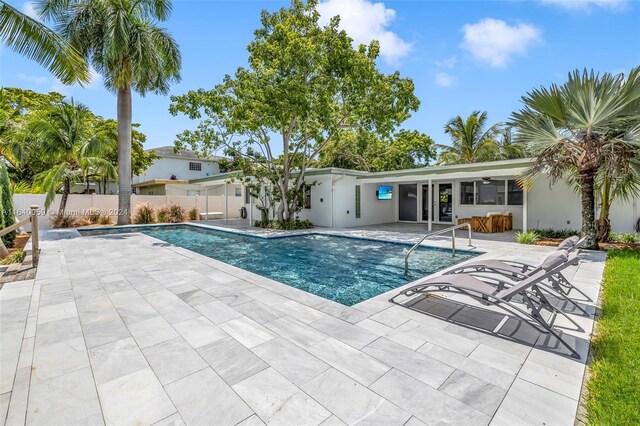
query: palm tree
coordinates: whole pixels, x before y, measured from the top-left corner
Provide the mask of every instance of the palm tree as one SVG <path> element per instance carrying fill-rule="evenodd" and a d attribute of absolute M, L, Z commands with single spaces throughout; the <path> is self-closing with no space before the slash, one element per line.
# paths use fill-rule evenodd
<path fill-rule="evenodd" d="M 90 79 L 88 65 L 82 57 L 68 42 L 39 22 L 20 12 L 5 2 L 0 0 L 0 41 L 19 54 L 36 61 L 47 69 L 65 84 L 71 84 L 75 82 L 88 83 Z"/>
<path fill-rule="evenodd" d="M 451 138 L 452 146 L 442 145 L 438 145 L 438 149 L 442 150 L 439 159 L 438 164 L 442 165 L 472 163 L 478 162 L 489 161 L 499 158 L 499 146 L 496 140 L 499 132 L 499 124 L 492 126 L 486 131 L 487 112 L 474 111 L 470 116 L 465 119 L 459 116 L 454 117 L 445 126 L 444 130 Z"/>
<path fill-rule="evenodd" d="M 46 210 L 51 205 L 57 192 L 62 188 L 62 198 L 58 211 L 58 215 L 65 215 L 67 201 L 72 184 L 81 181 L 89 169 L 98 168 L 108 171 L 113 178 L 116 174 L 115 168 L 106 160 L 102 156 L 111 144 L 115 143 L 115 135 L 95 126 L 94 116 L 86 106 L 74 103 L 73 99 L 69 102 L 62 102 L 39 114 L 28 125 L 28 129 L 38 141 L 40 150 L 48 159 L 51 168 L 35 177 L 47 193 L 45 204 Z"/>
<path fill-rule="evenodd" d="M 604 150 L 604 161 L 595 180 L 597 197 L 600 206 L 596 229 L 597 229 L 597 242 L 607 242 L 611 231 L 611 227 L 609 215 L 612 204 L 616 199 L 626 203 L 640 196 L 640 149 L 632 144 L 625 145 L 615 144 L 612 149 Z M 629 139 L 633 138 L 632 133 L 628 133 Z"/>
<path fill-rule="evenodd" d="M 53 20 L 64 37 L 92 64 L 96 71 L 104 77 L 105 86 L 117 94 L 119 206 L 118 224 L 130 224 L 132 110 L 131 95 L 132 89 L 143 96 L 148 92 L 167 94 L 171 83 L 180 81 L 181 56 L 178 45 L 166 31 L 155 24 L 168 20 L 172 8 L 170 0 L 39 0 L 36 5 L 42 17 Z"/>
<path fill-rule="evenodd" d="M 524 109 L 512 114 L 512 121 L 517 133 L 518 141 L 525 144 L 535 156 L 534 163 L 521 179 L 525 185 L 530 185 L 539 173 L 547 173 L 552 184 L 560 179 L 570 177 L 576 184 L 580 193 L 582 210 L 582 232 L 587 238 L 586 247 L 598 249 L 595 219 L 595 190 L 598 176 L 621 176 L 629 169 L 631 157 L 617 154 L 622 151 L 637 153 L 640 147 L 640 67 L 632 70 L 626 79 L 623 75 L 602 74 L 577 70 L 569 74 L 567 82 L 559 86 L 554 84 L 547 88 L 535 89 L 523 97 Z M 611 164 L 604 175 L 603 168 L 607 163 Z"/>

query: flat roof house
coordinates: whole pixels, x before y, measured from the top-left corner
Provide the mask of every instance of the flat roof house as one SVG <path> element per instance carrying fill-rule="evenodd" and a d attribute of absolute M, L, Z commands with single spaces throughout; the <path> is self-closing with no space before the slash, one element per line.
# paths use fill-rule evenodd
<path fill-rule="evenodd" d="M 304 208 L 298 214 L 301 219 L 308 219 L 316 225 L 324 227 L 346 228 L 396 222 L 403 223 L 423 223 L 430 230 L 433 224 L 450 225 L 472 218 L 494 214 L 509 215 L 512 219 L 512 228 L 521 230 L 549 228 L 560 229 L 581 229 L 581 209 L 579 195 L 562 180 L 551 187 L 546 176 L 540 176 L 529 191 L 524 191 L 515 181 L 531 164 L 530 158 L 479 163 L 444 166 L 432 166 L 414 169 L 374 173 L 333 168 L 307 170 L 307 183 L 315 183 L 307 189 Z M 617 232 L 633 232 L 638 223 L 640 200 L 634 199 L 627 203 L 615 203 L 611 210 L 612 229 Z M 223 185 L 233 174 L 223 174 L 191 182 L 211 187 Z M 253 201 L 245 196 L 245 203 L 252 213 L 248 219 L 259 217 Z"/>

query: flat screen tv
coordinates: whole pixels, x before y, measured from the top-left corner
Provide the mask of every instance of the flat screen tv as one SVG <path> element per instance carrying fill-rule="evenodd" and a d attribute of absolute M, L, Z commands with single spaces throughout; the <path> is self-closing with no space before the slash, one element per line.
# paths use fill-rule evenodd
<path fill-rule="evenodd" d="M 391 200 L 392 198 L 393 186 L 381 186 L 383 185 L 379 186 L 377 192 L 377 196 L 378 200 Z"/>

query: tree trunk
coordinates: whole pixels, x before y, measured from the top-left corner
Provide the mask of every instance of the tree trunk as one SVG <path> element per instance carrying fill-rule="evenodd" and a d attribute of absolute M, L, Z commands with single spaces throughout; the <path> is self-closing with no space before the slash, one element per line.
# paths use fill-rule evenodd
<path fill-rule="evenodd" d="M 125 225 L 130 224 L 131 190 L 131 147 L 132 117 L 131 88 L 129 84 L 125 87 L 118 90 L 117 99 L 117 122 L 118 144 L 118 225 Z"/>
<path fill-rule="evenodd" d="M 3 241 L 0 238 L 0 259 L 3 259 L 9 256 L 10 254 Z"/>
<path fill-rule="evenodd" d="M 70 181 L 69 177 L 64 179 L 63 188 L 63 193 L 61 199 L 60 205 L 58 211 L 58 216 L 62 216 L 66 215 L 66 206 L 68 198 L 70 191 Z"/>
<path fill-rule="evenodd" d="M 609 239 L 609 235 L 611 231 L 611 225 L 609 217 L 610 208 L 612 203 L 611 190 L 611 181 L 606 177 L 603 182 L 600 196 L 601 200 L 601 207 L 598 221 L 597 222 L 597 241 L 601 243 L 606 243 Z"/>
<path fill-rule="evenodd" d="M 596 232 L 595 221 L 595 207 L 594 184 L 595 171 L 591 170 L 580 172 L 578 177 L 580 185 L 581 191 L 582 217 L 582 234 L 587 237 L 585 243 L 584 248 L 598 250 L 599 249 Z"/>

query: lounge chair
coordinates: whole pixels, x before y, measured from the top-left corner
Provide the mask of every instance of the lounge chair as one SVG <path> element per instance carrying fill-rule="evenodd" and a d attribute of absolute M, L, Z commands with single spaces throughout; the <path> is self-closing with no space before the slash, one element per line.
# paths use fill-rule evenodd
<path fill-rule="evenodd" d="M 578 331 L 584 331 L 581 326 L 566 314 L 551 304 L 538 285 L 550 277 L 560 272 L 570 265 L 569 258 L 565 251 L 557 251 L 546 258 L 538 270 L 526 278 L 516 283 L 510 283 L 499 280 L 484 279 L 464 274 L 455 274 L 443 275 L 426 280 L 402 291 L 389 300 L 393 303 L 398 303 L 395 299 L 400 296 L 412 297 L 419 294 L 428 295 L 432 293 L 448 292 L 467 296 L 483 304 L 497 307 L 511 314 L 517 315 L 543 333 L 552 335 L 568 349 L 574 358 L 580 358 L 579 354 L 567 343 L 553 327 L 557 316 L 561 315 L 573 324 Z M 543 309 L 551 314 L 549 319 L 545 320 L 542 314 Z M 503 321 L 494 332 L 498 331 L 507 321 Z M 516 300 L 519 296 L 520 302 Z"/>
<path fill-rule="evenodd" d="M 488 259 L 470 262 L 446 272 L 446 274 L 475 273 L 476 272 L 498 274 L 515 281 L 520 281 L 530 276 L 539 270 L 542 265 L 534 265 L 507 260 Z M 573 304 L 585 313 L 587 313 L 570 298 L 570 292 L 574 290 L 584 297 L 586 301 L 593 301 L 585 293 L 571 284 L 562 273 L 558 273 L 549 278 L 549 284 L 556 292 L 565 297 Z M 586 239 L 574 236 L 566 239 L 559 245 L 557 251 L 565 251 L 571 256 L 575 256 L 575 252 Z"/>

